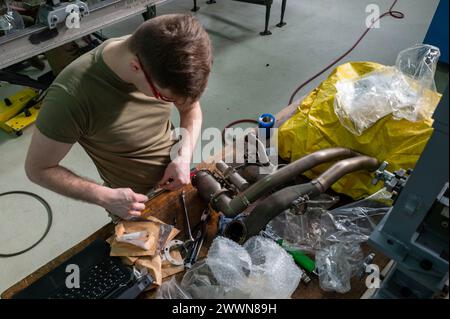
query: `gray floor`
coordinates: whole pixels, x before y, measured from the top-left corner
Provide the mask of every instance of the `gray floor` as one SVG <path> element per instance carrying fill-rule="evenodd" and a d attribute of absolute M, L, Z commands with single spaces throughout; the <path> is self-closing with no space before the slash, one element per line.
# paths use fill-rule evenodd
<path fill-rule="evenodd" d="M 202 100 L 204 115 L 204 127 L 222 127 L 229 121 L 245 117 L 255 118 L 263 112 L 276 112 L 286 105 L 290 94 L 297 85 L 315 73 L 348 48 L 363 31 L 367 4 L 378 3 L 382 10 L 389 7 L 392 0 L 301 0 L 289 0 L 286 18 L 288 25 L 282 29 L 276 28 L 281 0 L 275 0 L 271 23 L 272 37 L 259 37 L 258 32 L 262 30 L 265 8 L 244 3 L 220 0 L 214 5 L 207 5 L 200 0 L 201 10 L 196 14 L 211 35 L 215 52 L 214 67 L 209 86 Z M 35 192 L 48 200 L 54 211 L 54 222 L 48 237 L 30 252 L 17 257 L 0 259 L 0 292 L 30 273 L 87 236 L 106 223 L 108 219 L 102 208 L 61 197 L 30 183 L 24 175 L 23 163 L 33 128 L 29 128 L 21 138 L 11 137 L 0 131 L 0 193 L 11 190 L 25 190 Z M 438 0 L 401 0 L 396 8 L 406 14 L 405 20 L 383 19 L 379 29 L 372 30 L 364 41 L 345 60 L 368 60 L 390 65 L 394 64 L 398 52 L 423 40 L 437 5 Z M 0 233 L 0 253 L 22 248 L 36 239 L 45 227 L 44 210 L 31 199 L 17 196 L 0 199 L 1 220 Z M 98 174 L 81 147 L 75 146 L 63 163 L 80 174 L 99 180 Z M 103 31 L 105 35 L 113 36 L 131 33 L 142 21 L 140 16 Z M 175 12 L 187 12 L 192 6 L 191 0 L 176 0 L 160 8 L 158 13 Z M 5 97 L 17 88 L 4 85 L 0 90 L 0 97 Z M 440 83 L 448 82 L 448 71 L 440 74 Z M 306 88 L 303 94 L 318 84 L 324 75 Z M 445 84 L 440 84 L 441 91 Z"/>

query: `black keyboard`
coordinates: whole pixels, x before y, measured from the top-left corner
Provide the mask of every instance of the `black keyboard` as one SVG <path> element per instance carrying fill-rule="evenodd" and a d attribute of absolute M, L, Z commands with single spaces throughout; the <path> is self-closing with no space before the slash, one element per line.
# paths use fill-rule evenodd
<path fill-rule="evenodd" d="M 147 276 L 138 280 L 134 278 L 133 272 L 131 268 L 124 265 L 118 257 L 110 257 L 110 248 L 109 244 L 102 240 L 96 240 L 87 247 L 39 279 L 28 287 L 16 294 L 13 298 L 19 299 L 113 299 L 134 298 L 154 281 L 151 276 Z M 66 281 L 71 273 L 66 271 L 68 265 L 76 265 L 80 268 L 79 288 L 67 288 Z"/>
<path fill-rule="evenodd" d="M 80 278 L 80 288 L 69 288 L 65 287 L 49 297 L 51 299 L 101 299 L 106 298 L 113 293 L 127 286 L 132 279 L 129 271 L 124 270 L 114 259 L 107 259 L 87 271 L 85 274 L 81 273 Z"/>

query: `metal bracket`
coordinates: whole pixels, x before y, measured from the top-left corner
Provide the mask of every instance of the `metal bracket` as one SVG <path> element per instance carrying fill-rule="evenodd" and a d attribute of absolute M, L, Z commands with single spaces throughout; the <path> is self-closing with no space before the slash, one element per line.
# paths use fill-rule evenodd
<path fill-rule="evenodd" d="M 307 201 L 309 200 L 309 196 L 305 195 L 304 195 L 295 200 L 291 203 L 290 211 L 295 214 L 300 215 L 304 214 L 307 210 Z"/>
<path fill-rule="evenodd" d="M 395 171 L 392 173 L 386 170 L 386 169 L 389 164 L 385 160 L 376 171 L 374 179 L 372 180 L 372 184 L 375 185 L 381 180 L 383 181 L 386 188 L 389 192 L 393 193 L 392 199 L 396 199 L 405 185 L 409 177 L 412 172 L 412 168 L 407 170 L 402 169 Z"/>
<path fill-rule="evenodd" d="M 171 240 L 163 250 L 163 260 L 166 260 L 175 266 L 180 266 L 184 265 L 184 260 L 177 260 L 171 256 L 170 252 L 175 249 L 182 248 L 184 247 L 184 242 L 180 240 Z"/>

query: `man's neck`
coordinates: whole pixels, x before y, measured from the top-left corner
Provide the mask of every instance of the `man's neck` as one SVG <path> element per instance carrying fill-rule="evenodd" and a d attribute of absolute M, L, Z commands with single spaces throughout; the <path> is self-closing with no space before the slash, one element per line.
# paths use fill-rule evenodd
<path fill-rule="evenodd" d="M 131 53 L 127 48 L 125 40 L 120 40 L 116 41 L 113 41 L 107 44 L 104 49 L 102 53 L 103 59 L 106 65 L 123 81 L 127 83 L 133 84 L 129 72 L 129 64 L 132 57 Z"/>

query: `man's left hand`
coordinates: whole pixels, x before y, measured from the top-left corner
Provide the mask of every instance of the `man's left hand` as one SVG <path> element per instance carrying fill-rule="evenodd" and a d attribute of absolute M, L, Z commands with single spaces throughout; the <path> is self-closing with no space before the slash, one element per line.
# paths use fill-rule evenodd
<path fill-rule="evenodd" d="M 166 169 L 163 177 L 159 184 L 162 188 L 173 191 L 179 189 L 184 186 L 190 184 L 190 162 L 180 157 L 176 159 L 169 164 Z"/>

